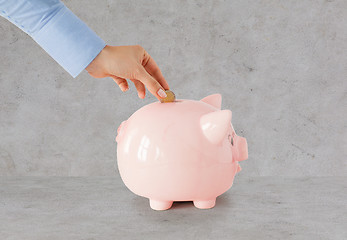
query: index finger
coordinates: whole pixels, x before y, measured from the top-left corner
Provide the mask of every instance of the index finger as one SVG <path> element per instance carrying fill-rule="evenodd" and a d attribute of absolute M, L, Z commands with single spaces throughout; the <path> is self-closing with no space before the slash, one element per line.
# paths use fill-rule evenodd
<path fill-rule="evenodd" d="M 152 57 L 145 51 L 144 59 L 142 63 L 142 64 L 145 69 L 153 78 L 157 80 L 162 87 L 166 90 L 170 89 L 169 88 L 169 86 L 167 82 L 161 72 L 161 71 L 156 63 Z"/>

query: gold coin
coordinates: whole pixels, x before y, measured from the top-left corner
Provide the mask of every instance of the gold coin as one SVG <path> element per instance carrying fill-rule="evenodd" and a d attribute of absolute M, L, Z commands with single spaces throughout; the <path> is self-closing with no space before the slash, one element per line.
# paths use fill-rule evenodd
<path fill-rule="evenodd" d="M 174 102 L 176 98 L 175 99 L 175 94 L 171 91 L 170 90 L 166 90 L 165 92 L 167 95 L 167 97 L 159 100 L 161 101 L 159 102 L 163 103 L 170 102 Z"/>

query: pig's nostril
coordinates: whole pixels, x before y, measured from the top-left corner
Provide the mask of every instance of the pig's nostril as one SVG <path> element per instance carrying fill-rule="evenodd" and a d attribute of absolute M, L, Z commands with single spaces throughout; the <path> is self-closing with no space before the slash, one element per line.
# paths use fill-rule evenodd
<path fill-rule="evenodd" d="M 233 146 L 233 139 L 232 135 L 229 134 L 228 137 L 229 140 L 232 146 Z"/>

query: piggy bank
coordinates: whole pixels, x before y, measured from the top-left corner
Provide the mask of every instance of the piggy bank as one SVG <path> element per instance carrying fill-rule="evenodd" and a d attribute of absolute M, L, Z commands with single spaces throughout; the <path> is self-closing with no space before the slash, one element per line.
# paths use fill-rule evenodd
<path fill-rule="evenodd" d="M 151 208 L 155 210 L 164 210 L 169 209 L 174 201 L 192 201 L 197 208 L 206 209 L 215 207 L 216 197 L 227 191 L 232 185 L 235 174 L 241 170 L 238 162 L 248 158 L 248 151 L 246 139 L 236 134 L 231 123 L 232 114 L 230 110 L 221 110 L 221 102 L 222 98 L 219 93 L 205 97 L 199 101 L 193 100 L 179 100 L 169 103 L 154 102 L 143 107 L 137 111 L 127 120 L 122 122 L 117 131 L 117 158 L 120 175 L 125 185 L 134 193 L 149 199 Z"/>

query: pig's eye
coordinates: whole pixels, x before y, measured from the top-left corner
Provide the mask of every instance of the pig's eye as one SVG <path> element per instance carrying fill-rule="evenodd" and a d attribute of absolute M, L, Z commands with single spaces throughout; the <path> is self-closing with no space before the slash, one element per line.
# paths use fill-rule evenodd
<path fill-rule="evenodd" d="M 229 140 L 232 146 L 233 146 L 233 139 L 232 135 L 229 134 L 228 136 L 228 140 Z"/>

